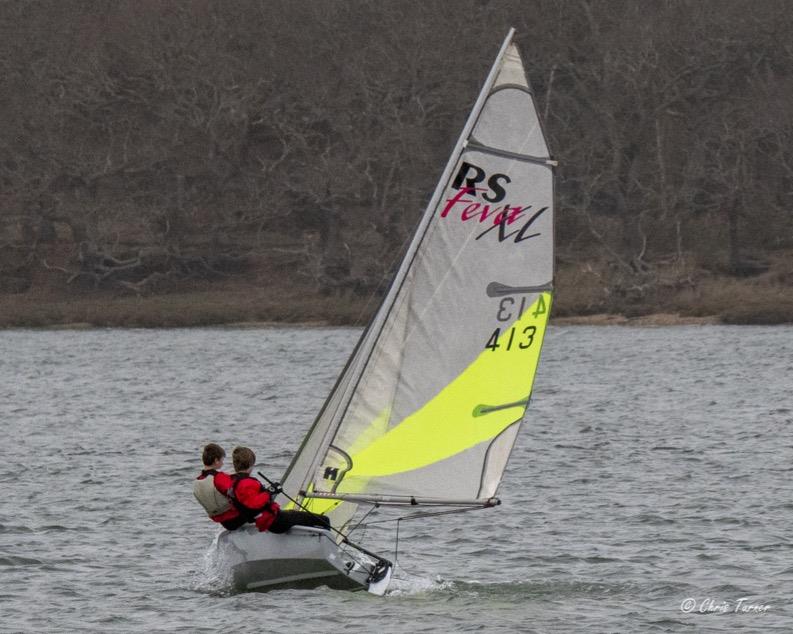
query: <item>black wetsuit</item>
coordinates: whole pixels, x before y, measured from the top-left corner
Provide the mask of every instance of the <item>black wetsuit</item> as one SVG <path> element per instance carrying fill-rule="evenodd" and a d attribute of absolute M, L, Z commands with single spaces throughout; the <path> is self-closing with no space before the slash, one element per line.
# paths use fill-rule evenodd
<path fill-rule="evenodd" d="M 330 522 L 327 517 L 303 511 L 289 510 L 280 510 L 268 530 L 273 533 L 283 533 L 289 530 L 293 526 L 300 525 L 330 530 Z"/>

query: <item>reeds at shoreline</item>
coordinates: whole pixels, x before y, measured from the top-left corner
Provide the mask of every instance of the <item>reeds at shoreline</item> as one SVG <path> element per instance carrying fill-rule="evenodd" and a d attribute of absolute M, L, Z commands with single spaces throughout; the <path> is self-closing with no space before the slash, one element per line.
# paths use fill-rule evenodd
<path fill-rule="evenodd" d="M 234 325 L 301 324 L 363 327 L 379 305 L 380 297 L 361 297 L 349 292 L 325 294 L 315 289 L 285 289 L 240 286 L 230 289 L 218 285 L 201 289 L 144 296 L 125 296 L 107 292 L 85 292 L 68 295 L 40 290 L 0 296 L 0 328 L 107 327 L 140 328 L 178 328 Z M 669 325 L 679 323 L 770 324 L 793 323 L 793 289 L 788 285 L 759 284 L 754 281 L 714 278 L 695 287 L 663 292 L 662 303 L 656 298 L 602 298 L 603 292 L 586 285 L 560 284 L 556 294 L 551 323 L 580 324 L 608 324 Z"/>

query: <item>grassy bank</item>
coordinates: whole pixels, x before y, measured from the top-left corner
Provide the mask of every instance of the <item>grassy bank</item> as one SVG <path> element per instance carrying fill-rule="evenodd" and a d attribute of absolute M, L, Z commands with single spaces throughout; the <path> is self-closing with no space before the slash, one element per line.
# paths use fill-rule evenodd
<path fill-rule="evenodd" d="M 192 327 L 235 324 L 302 323 L 363 326 L 379 303 L 378 297 L 359 297 L 351 293 L 324 295 L 313 287 L 269 286 L 236 281 L 232 283 L 218 283 L 166 294 L 143 296 L 120 295 L 111 292 L 83 291 L 68 293 L 51 289 L 32 289 L 25 293 L 0 296 L 0 328 L 89 327 Z M 616 324 L 661 325 L 698 323 L 759 324 L 793 323 L 793 287 L 773 280 L 743 280 L 714 276 L 700 280 L 694 285 L 672 286 L 641 295 L 641 288 L 633 294 L 598 285 L 593 272 L 564 270 L 559 271 L 552 321 L 559 324 Z"/>
<path fill-rule="evenodd" d="M 253 287 L 228 289 L 204 289 L 141 297 L 119 296 L 111 293 L 95 294 L 82 293 L 69 296 L 55 296 L 37 292 L 0 297 L 0 328 L 43 327 L 69 326 L 74 327 L 117 327 L 170 328 L 270 322 L 281 323 L 300 323 L 309 322 L 331 325 L 358 325 L 366 323 L 370 309 L 365 299 L 353 297 L 326 297 L 319 294 L 288 294 Z"/>
<path fill-rule="evenodd" d="M 554 317 L 569 323 L 618 323 L 716 323 L 749 325 L 793 323 L 793 258 L 790 253 L 783 253 L 771 259 L 768 270 L 758 276 L 741 278 L 690 265 L 672 265 L 654 268 L 651 273 L 626 275 L 606 265 L 562 266 L 557 270 L 557 292 L 555 298 Z"/>

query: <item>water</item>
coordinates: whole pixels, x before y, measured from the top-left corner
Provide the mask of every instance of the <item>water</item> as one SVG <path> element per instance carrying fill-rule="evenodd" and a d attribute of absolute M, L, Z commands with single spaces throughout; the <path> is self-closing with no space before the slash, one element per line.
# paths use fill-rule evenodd
<path fill-rule="evenodd" d="M 386 598 L 326 589 L 232 594 L 206 558 L 215 530 L 190 495 L 200 447 L 207 441 L 254 446 L 265 469 L 280 476 L 359 334 L 352 329 L 0 331 L 0 420 L 5 433 L 0 481 L 0 631 L 95 632 L 169 631 L 434 632 L 564 632 L 569 631 L 654 632 L 789 631 L 793 625 L 793 501 L 791 497 L 793 328 L 689 327 L 647 329 L 616 327 L 551 328 L 535 389 L 531 421 L 522 431 L 503 484 L 501 508 L 401 525 L 398 576 Z M 371 527 L 363 543 L 393 554 L 394 530 Z M 691 614 L 680 609 L 686 599 L 693 599 Z"/>

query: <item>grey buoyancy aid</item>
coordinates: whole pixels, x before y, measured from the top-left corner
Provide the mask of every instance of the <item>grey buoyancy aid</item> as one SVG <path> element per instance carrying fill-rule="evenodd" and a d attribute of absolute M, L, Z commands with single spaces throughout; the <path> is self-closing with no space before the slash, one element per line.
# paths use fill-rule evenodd
<path fill-rule="evenodd" d="M 193 492 L 196 498 L 206 511 L 210 517 L 222 514 L 231 509 L 231 504 L 228 498 L 216 489 L 214 482 L 215 470 L 203 470 L 201 476 L 194 481 Z"/>

